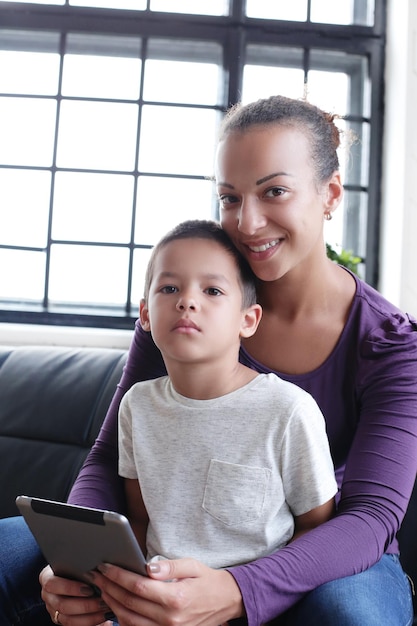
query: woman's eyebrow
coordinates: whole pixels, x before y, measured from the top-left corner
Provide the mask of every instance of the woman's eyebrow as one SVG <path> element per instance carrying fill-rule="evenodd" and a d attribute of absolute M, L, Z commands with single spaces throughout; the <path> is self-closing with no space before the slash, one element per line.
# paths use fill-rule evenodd
<path fill-rule="evenodd" d="M 281 171 L 280 172 L 276 172 L 266 176 L 256 181 L 256 185 L 259 185 L 278 176 L 289 176 L 293 177 L 293 175 L 287 172 Z M 217 186 L 220 186 L 228 188 L 232 190 L 236 188 L 231 184 L 224 181 L 217 181 Z"/>
<path fill-rule="evenodd" d="M 266 176 L 256 181 L 256 185 L 259 185 L 275 177 L 280 176 L 293 176 L 287 172 L 281 171 Z"/>
<path fill-rule="evenodd" d="M 218 187 L 219 186 L 226 187 L 233 190 L 234 188 L 235 187 L 231 184 L 226 182 L 221 181 L 217 181 L 216 183 Z"/>

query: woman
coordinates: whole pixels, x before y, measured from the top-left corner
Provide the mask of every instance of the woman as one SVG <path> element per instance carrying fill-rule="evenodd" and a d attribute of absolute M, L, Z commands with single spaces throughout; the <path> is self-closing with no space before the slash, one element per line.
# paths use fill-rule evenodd
<path fill-rule="evenodd" d="M 312 393 L 324 415 L 340 490 L 337 516 L 270 556 L 220 572 L 189 559 L 152 564 L 149 580 L 108 565 L 91 579 L 102 591 L 102 600 L 83 595 L 79 583 L 54 577 L 48 567 L 41 573 L 42 595 L 51 617 L 65 626 L 91 626 L 105 620 L 108 607 L 116 613 L 120 624 L 217 624 L 244 616 L 251 626 L 261 624 L 283 615 L 277 622 L 294 625 L 405 626 L 412 623 L 411 588 L 398 560 L 398 547 L 395 536 L 407 507 L 417 467 L 417 324 L 349 272 L 326 258 L 322 226 L 341 202 L 343 191 L 336 152 L 341 138 L 332 117 L 308 103 L 277 96 L 231 110 L 223 123 L 216 160 L 216 179 L 223 226 L 259 277 L 259 300 L 264 312 L 257 334 L 243 342 L 240 360 L 258 371 L 275 373 Z M 136 380 L 163 375 L 162 358 L 146 333 L 137 325 L 126 370 L 103 429 L 72 492 L 70 502 L 116 509 L 123 508 L 116 476 L 116 412 L 121 396 Z M 160 581 L 176 579 L 169 586 Z"/>

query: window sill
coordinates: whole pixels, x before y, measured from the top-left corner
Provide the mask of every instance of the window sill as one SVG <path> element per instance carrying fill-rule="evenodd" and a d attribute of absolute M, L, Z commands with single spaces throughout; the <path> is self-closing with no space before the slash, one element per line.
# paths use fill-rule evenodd
<path fill-rule="evenodd" d="M 0 323 L 0 345 L 16 346 L 23 345 L 49 345 L 83 347 L 97 347 L 121 349 L 128 349 L 130 344 L 133 333 L 133 330 L 127 330 L 71 327 L 6 323 Z"/>

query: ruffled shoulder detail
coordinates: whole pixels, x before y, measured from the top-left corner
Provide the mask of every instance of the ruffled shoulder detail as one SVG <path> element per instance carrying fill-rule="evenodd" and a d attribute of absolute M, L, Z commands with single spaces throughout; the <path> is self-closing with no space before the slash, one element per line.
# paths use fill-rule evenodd
<path fill-rule="evenodd" d="M 403 312 L 386 300 L 375 290 L 361 281 L 358 281 L 358 289 L 357 296 L 362 302 L 361 324 L 363 325 L 362 353 L 365 357 L 378 356 L 384 353 L 392 354 L 402 350 L 417 352 L 417 320 L 410 315 Z"/>

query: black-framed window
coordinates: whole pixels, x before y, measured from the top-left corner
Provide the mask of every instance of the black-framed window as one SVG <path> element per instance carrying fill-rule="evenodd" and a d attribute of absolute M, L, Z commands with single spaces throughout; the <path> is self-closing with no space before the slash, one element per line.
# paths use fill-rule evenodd
<path fill-rule="evenodd" d="M 363 258 L 362 275 L 371 284 L 378 286 L 379 190 L 381 166 L 385 0 L 315 0 L 280 3 L 258 0 L 79 0 L 34 3 L 0 2 L 0 275 L 0 321 L 130 328 L 137 315 L 146 264 L 153 244 L 170 226 L 189 217 L 217 217 L 217 202 L 211 180 L 218 123 L 229 105 L 239 100 L 247 101 L 277 93 L 301 98 L 306 90 L 309 101 L 344 116 L 340 126 L 357 138 L 347 151 L 343 146 L 340 151 L 346 199 L 326 228 L 326 240 L 335 247 L 343 246 Z"/>

